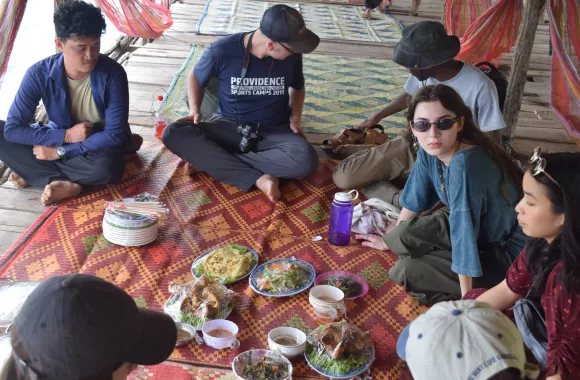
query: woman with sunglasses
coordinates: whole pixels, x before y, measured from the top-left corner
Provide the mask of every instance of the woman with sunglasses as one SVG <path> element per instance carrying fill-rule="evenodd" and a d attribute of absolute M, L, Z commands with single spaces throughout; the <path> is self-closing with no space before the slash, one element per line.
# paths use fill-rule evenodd
<path fill-rule="evenodd" d="M 508 156 L 476 127 L 471 111 L 452 88 L 444 85 L 425 86 L 412 99 L 407 116 L 411 132 L 419 149 L 415 163 L 400 200 L 403 207 L 396 227 L 385 236 L 357 235 L 357 239 L 364 240 L 363 245 L 383 250 L 389 249 L 398 255 L 398 261 L 389 271 L 389 277 L 402 286 L 422 304 L 431 304 L 439 301 L 459 298 L 476 285 L 485 284 L 489 287 L 498 284 L 524 245 L 524 238 L 518 227 L 514 207 L 520 197 L 522 172 Z M 427 216 L 419 216 L 420 213 L 430 210 L 439 200 L 446 206 Z"/>
<path fill-rule="evenodd" d="M 549 380 L 562 379 L 577 379 L 580 374 L 580 177 L 580 153 L 558 153 L 541 155 L 541 150 L 537 147 L 530 161 L 530 166 L 523 179 L 524 196 L 516 207 L 519 222 L 529 239 L 524 249 L 510 268 L 504 281 L 489 290 L 475 289 L 464 296 L 488 303 L 497 310 L 508 310 L 520 299 L 525 298 L 536 302 L 543 313 L 547 343 L 543 351 L 544 357 L 538 357 L 538 351 L 534 352 L 538 362 L 543 363 Z M 526 328 L 521 328 L 518 320 L 518 326 L 523 335 L 527 335 Z"/>

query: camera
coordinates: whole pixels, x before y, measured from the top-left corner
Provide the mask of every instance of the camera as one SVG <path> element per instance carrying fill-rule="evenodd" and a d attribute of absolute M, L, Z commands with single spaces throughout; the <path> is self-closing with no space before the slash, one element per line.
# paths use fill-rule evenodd
<path fill-rule="evenodd" d="M 257 143 L 259 139 L 258 129 L 259 125 L 251 125 L 245 124 L 247 125 L 239 125 L 237 131 L 242 137 L 242 138 L 239 144 L 239 150 L 243 153 L 247 153 L 251 151 L 255 151 L 257 147 Z"/>

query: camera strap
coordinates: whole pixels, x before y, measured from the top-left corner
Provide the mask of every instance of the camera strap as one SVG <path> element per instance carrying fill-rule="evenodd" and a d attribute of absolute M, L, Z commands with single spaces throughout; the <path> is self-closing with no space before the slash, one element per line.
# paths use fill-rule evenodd
<path fill-rule="evenodd" d="M 239 123 L 237 109 L 237 100 L 239 93 L 240 86 L 242 85 L 243 81 L 246 76 L 249 65 L 251 58 L 251 52 L 252 42 L 255 31 L 253 31 L 249 36 L 248 42 L 245 48 L 244 52 L 244 56 L 242 68 L 240 76 L 240 83 L 237 87 L 236 94 L 234 102 L 234 110 L 236 122 L 236 126 L 240 125 Z"/>

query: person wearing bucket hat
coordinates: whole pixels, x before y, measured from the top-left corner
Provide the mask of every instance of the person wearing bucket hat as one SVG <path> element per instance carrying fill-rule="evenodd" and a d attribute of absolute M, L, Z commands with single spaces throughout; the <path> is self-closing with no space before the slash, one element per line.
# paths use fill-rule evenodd
<path fill-rule="evenodd" d="M 318 158 L 315 150 L 304 137 L 301 120 L 305 94 L 302 55 L 310 53 L 319 45 L 319 37 L 307 28 L 303 18 L 297 10 L 287 5 L 277 4 L 266 10 L 262 18 L 259 29 L 252 32 L 235 34 L 214 42 L 203 54 L 188 77 L 188 95 L 190 115 L 170 124 L 165 128 L 162 139 L 168 149 L 199 169 L 220 181 L 246 191 L 255 186 L 274 202 L 280 199 L 279 178 L 300 178 L 311 174 L 318 168 Z M 216 113 L 208 112 L 202 117 L 201 112 L 204 89 L 209 86 L 211 78 L 217 78 L 217 96 L 219 105 Z"/>
<path fill-rule="evenodd" d="M 124 380 L 137 365 L 153 365 L 165 361 L 173 351 L 177 338 L 176 324 L 167 314 L 137 307 L 133 299 L 120 288 L 98 277 L 84 274 L 71 274 L 49 278 L 44 281 L 30 294 L 16 318 L 10 331 L 12 348 L 12 354 L 1 375 L 1 380 L 81 380 L 85 379 L 100 380 Z"/>
<path fill-rule="evenodd" d="M 516 326 L 508 317 L 484 303 L 469 300 L 443 302 L 436 304 L 408 325 L 403 331 L 398 339 L 396 349 L 400 358 L 406 361 L 414 380 L 449 379 L 489 380 L 510 379 L 536 379 L 539 375 L 539 367 L 526 361 L 526 354 L 522 338 Z"/>
<path fill-rule="evenodd" d="M 379 123 L 382 119 L 406 109 L 412 96 L 426 85 L 444 84 L 454 89 L 472 111 L 475 123 L 482 131 L 492 133 L 494 140 L 499 142 L 499 132 L 505 125 L 499 106 L 497 90 L 495 84 L 479 69 L 469 64 L 453 59 L 460 52 L 460 42 L 456 36 L 448 35 L 443 24 L 433 21 L 422 21 L 408 26 L 403 30 L 402 37 L 395 47 L 393 55 L 393 61 L 409 70 L 411 74 L 404 87 L 404 92 L 391 101 L 387 106 L 360 124 L 358 128 L 367 128 Z M 334 168 L 333 178 L 338 188 L 362 188 L 366 196 L 380 198 L 398 207 L 400 189 L 392 185 L 391 181 L 408 177 L 416 158 L 412 143 L 411 136 L 409 134 L 388 141 L 381 145 L 355 153 L 345 159 Z"/>

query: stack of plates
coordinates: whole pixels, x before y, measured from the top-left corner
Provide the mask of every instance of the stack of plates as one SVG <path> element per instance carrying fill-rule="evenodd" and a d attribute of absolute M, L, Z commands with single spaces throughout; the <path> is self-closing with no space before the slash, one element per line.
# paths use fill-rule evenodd
<path fill-rule="evenodd" d="M 158 236 L 158 221 L 157 217 L 142 215 L 132 214 L 108 208 L 105 211 L 103 222 L 103 232 L 105 239 L 114 244 L 125 246 L 139 246 L 148 244 L 154 241 Z"/>

